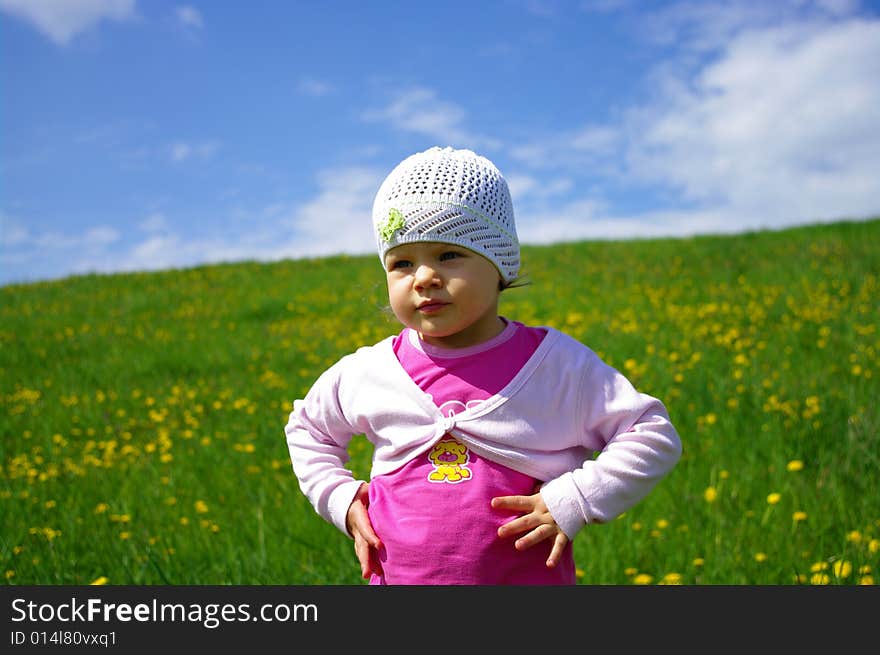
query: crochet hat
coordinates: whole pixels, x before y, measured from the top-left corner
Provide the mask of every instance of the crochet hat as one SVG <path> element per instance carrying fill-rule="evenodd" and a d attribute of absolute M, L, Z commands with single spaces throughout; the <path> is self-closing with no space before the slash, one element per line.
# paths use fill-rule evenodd
<path fill-rule="evenodd" d="M 380 259 L 384 262 L 385 253 L 395 246 L 416 242 L 439 242 L 457 245 L 482 255 L 494 264 L 504 281 L 509 282 L 516 278 L 520 263 L 518 238 L 516 232 L 512 203 L 507 183 L 493 163 L 469 150 L 435 147 L 410 156 L 396 166 L 381 185 L 374 200 L 372 218 Z"/>

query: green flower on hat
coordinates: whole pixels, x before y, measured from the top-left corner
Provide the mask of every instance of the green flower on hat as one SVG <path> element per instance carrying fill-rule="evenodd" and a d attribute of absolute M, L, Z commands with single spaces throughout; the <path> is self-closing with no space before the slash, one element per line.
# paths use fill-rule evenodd
<path fill-rule="evenodd" d="M 391 208 L 386 219 L 378 226 L 379 234 L 383 241 L 388 242 L 392 240 L 394 233 L 401 229 L 405 226 L 405 221 L 402 213 L 397 208 Z"/>

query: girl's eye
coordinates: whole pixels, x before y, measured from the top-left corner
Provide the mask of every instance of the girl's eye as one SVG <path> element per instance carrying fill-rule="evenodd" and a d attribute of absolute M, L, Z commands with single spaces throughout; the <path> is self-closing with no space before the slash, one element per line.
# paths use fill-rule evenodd
<path fill-rule="evenodd" d="M 410 260 L 400 259 L 392 262 L 391 267 L 392 270 L 409 267 L 411 264 Z"/>
<path fill-rule="evenodd" d="M 446 251 L 441 254 L 439 258 L 442 261 L 450 260 L 458 257 L 461 255 L 457 252 L 453 251 Z"/>

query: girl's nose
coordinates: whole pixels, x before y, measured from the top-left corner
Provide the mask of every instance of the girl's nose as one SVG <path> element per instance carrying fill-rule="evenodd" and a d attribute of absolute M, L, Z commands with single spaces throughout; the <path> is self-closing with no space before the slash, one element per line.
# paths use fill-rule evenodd
<path fill-rule="evenodd" d="M 439 279 L 435 270 L 430 266 L 423 264 L 417 267 L 414 276 L 414 282 L 417 288 L 423 288 L 431 286 L 437 286 L 439 283 Z"/>

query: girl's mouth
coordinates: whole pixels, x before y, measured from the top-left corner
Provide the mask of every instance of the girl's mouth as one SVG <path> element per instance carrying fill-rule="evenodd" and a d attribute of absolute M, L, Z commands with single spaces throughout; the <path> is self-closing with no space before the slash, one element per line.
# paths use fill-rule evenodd
<path fill-rule="evenodd" d="M 424 314 L 432 314 L 441 311 L 448 303 L 443 302 L 439 301 L 428 301 L 422 303 L 417 307 L 418 311 Z"/>

